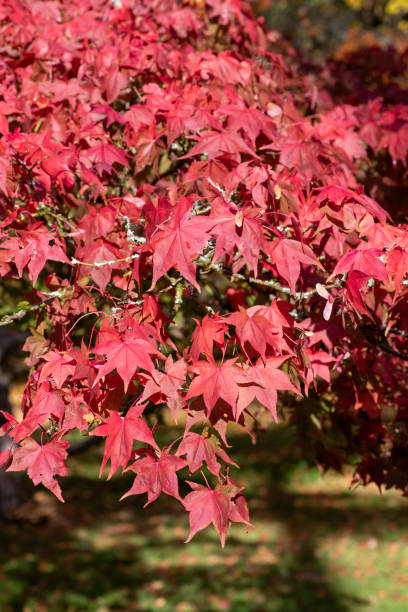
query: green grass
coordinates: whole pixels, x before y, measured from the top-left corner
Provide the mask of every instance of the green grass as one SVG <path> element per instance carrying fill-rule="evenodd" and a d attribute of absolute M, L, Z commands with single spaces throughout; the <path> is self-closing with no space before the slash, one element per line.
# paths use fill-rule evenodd
<path fill-rule="evenodd" d="M 188 546 L 183 543 L 188 533 L 188 519 L 179 503 L 164 495 L 148 508 L 143 509 L 144 498 L 132 497 L 119 503 L 118 499 L 130 486 L 132 475 L 126 474 L 107 482 L 98 480 L 98 448 L 70 461 L 72 476 L 62 480 L 66 502 L 63 506 L 47 492 L 39 489 L 17 514 L 17 520 L 2 527 L 0 553 L 0 612 L 71 612 L 146 611 L 183 612 L 228 610 L 269 612 L 314 611 L 344 612 L 349 611 L 406 611 L 408 607 L 408 528 L 406 500 L 390 492 L 380 496 L 374 487 L 349 491 L 347 477 L 328 475 L 324 478 L 297 458 L 290 437 L 278 427 L 260 438 L 255 447 L 242 435 L 234 439 L 234 457 L 243 468 L 232 476 L 246 486 L 254 528 L 248 532 L 239 525 L 230 530 L 225 549 L 221 549 L 214 529 L 208 529 L 198 534 Z"/>

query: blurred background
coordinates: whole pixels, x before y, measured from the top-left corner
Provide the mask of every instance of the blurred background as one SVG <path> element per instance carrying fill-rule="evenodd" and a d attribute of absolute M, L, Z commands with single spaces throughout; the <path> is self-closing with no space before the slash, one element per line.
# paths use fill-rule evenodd
<path fill-rule="evenodd" d="M 283 34 L 304 54 L 310 58 L 324 60 L 331 54 L 339 56 L 348 49 L 366 46 L 371 43 L 377 45 L 406 45 L 408 36 L 408 0 L 260 0 L 251 3 L 257 14 L 263 15 L 268 26 Z"/>
<path fill-rule="evenodd" d="M 364 610 L 405 612 L 408 608 L 408 533 L 407 502 L 399 494 L 387 491 L 382 494 L 373 486 L 350 489 L 351 471 L 342 475 L 328 473 L 323 477 L 294 442 L 293 432 L 282 424 L 258 433 L 256 448 L 247 436 L 233 431 L 229 440 L 234 447 L 234 458 L 243 469 L 232 471 L 232 477 L 246 488 L 254 529 L 233 526 L 223 551 L 213 528 L 198 534 L 188 546 L 183 543 L 188 533 L 188 517 L 178 502 L 164 495 L 145 510 L 143 496 L 117 501 L 132 483 L 132 474 L 117 475 L 108 482 L 98 479 L 101 448 L 92 446 L 70 458 L 71 477 L 64 479 L 64 506 L 45 489 L 33 488 L 26 479 L 18 483 L 19 508 L 0 519 L 0 612 L 58 612 L 134 610 L 140 611 L 161 610 L 168 612 L 223 611 L 302 611 L 343 612 Z M 307 65 L 330 65 L 331 74 L 339 76 L 332 89 L 342 100 L 352 100 L 358 89 L 359 102 L 381 95 L 391 103 L 407 102 L 408 0 L 261 0 L 251 4 L 258 15 L 262 15 L 270 29 L 282 33 Z M 0 400 L 17 414 L 25 371 L 15 345 L 22 342 L 21 336 L 4 351 L 3 369 L 0 373 Z M 157 436 L 160 443 L 178 436 L 163 425 Z M 1 292 L 0 315 L 7 299 Z"/>
<path fill-rule="evenodd" d="M 165 495 L 143 510 L 144 496 L 131 497 L 119 503 L 119 498 L 131 486 L 132 474 L 114 476 L 111 481 L 99 480 L 100 450 L 94 448 L 69 459 L 71 477 L 63 479 L 64 505 L 43 488 L 34 489 L 24 481 L 25 501 L 1 527 L 0 568 L 0 610 L 4 612 L 93 611 L 97 612 L 162 610 L 168 612 L 234 611 L 289 612 L 404 611 L 408 609 L 408 525 L 406 500 L 395 493 L 386 492 L 381 496 L 374 486 L 349 490 L 351 472 L 342 476 L 328 473 L 324 478 L 299 455 L 290 430 L 276 426 L 259 436 L 254 448 L 248 436 L 236 434 L 229 438 L 234 448 L 233 456 L 243 469 L 231 471 L 233 479 L 245 486 L 254 529 L 234 525 L 229 531 L 225 548 L 221 549 L 216 531 L 211 528 L 201 532 L 188 544 L 184 544 L 188 531 L 188 516 L 177 501 Z M 156 436 L 162 441 L 174 433 L 166 430 Z"/>

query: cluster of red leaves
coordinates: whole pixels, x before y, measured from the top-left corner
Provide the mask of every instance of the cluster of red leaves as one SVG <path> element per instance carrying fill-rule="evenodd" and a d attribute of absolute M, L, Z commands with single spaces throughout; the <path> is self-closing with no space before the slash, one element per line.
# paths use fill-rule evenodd
<path fill-rule="evenodd" d="M 62 499 L 56 476 L 65 476 L 69 432 L 77 430 L 106 439 L 101 471 L 110 460 L 109 478 L 120 468 L 133 470 L 137 478 L 127 495 L 147 493 L 148 504 L 163 492 L 178 499 L 190 514 L 191 536 L 213 522 L 223 544 L 229 522 L 250 523 L 242 491 L 229 476 L 228 422 L 247 427 L 256 399 L 277 420 L 277 391 L 291 392 L 291 419 L 320 444 L 319 462 L 339 468 L 356 450 L 360 456 L 358 473 L 364 481 L 386 482 L 384 457 L 396 457 L 390 475 L 406 449 L 407 391 L 404 349 L 407 335 L 408 227 L 395 224 L 374 193 L 364 189 L 364 179 L 377 156 L 385 156 L 405 174 L 408 149 L 408 106 L 386 104 L 381 98 L 355 105 L 332 101 L 325 77 L 301 72 L 291 52 L 279 53 L 274 40 L 241 0 L 82 0 L 44 1 L 4 0 L 0 9 L 0 272 L 4 283 L 20 278 L 30 285 L 27 310 L 37 314 L 37 326 L 25 346 L 31 371 L 22 402 L 22 422 L 7 414 L 2 430 L 13 438 L 16 446 L 0 455 L 8 470 L 23 470 Z M 185 424 L 183 437 L 160 449 L 155 438 L 154 415 L 158 418 L 164 404 Z M 325 452 L 324 441 L 336 426 L 348 443 L 340 454 Z M 184 469 L 206 484 L 189 483 L 193 491 L 180 498 L 177 472 Z M 317 412 L 304 415 L 299 398 L 309 394 L 327 398 Z M 392 422 L 381 418 L 386 407 L 396 410 Z"/>

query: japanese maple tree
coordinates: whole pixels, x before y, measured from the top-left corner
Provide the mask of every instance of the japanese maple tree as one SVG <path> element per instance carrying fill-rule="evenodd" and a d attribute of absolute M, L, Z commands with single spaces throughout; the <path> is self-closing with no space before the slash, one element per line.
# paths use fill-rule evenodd
<path fill-rule="evenodd" d="M 408 106 L 389 97 L 343 92 L 334 82 L 340 66 L 309 67 L 276 32 L 268 33 L 242 0 L 76 0 L 46 1 L 5 0 L 0 7 L 0 273 L 4 289 L 18 286 L 21 300 L 0 323 L 30 321 L 31 333 L 24 346 L 30 371 L 22 400 L 22 420 L 6 413 L 2 431 L 16 443 L 0 454 L 0 463 L 9 471 L 26 470 L 35 484 L 41 483 L 62 500 L 60 476 L 66 475 L 73 430 L 104 439 L 101 476 L 108 463 L 108 479 L 121 468 L 135 472 L 134 484 L 123 496 L 147 494 L 147 504 L 163 494 L 175 497 L 190 514 L 190 538 L 212 523 L 223 544 L 231 521 L 251 525 L 241 483 L 237 484 L 229 424 L 236 423 L 255 439 L 260 413 L 290 424 L 298 430 L 298 442 L 324 469 L 355 465 L 354 481 L 396 487 L 408 494 L 408 228 L 400 194 L 408 179 Z M 155 428 L 166 406 L 180 427 L 168 445 L 163 446 Z"/>

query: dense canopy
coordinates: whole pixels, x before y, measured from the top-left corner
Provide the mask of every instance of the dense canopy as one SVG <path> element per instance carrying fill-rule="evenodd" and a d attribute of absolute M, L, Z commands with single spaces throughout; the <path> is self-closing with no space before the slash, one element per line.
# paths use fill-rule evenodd
<path fill-rule="evenodd" d="M 10 471 L 26 470 L 35 484 L 41 483 L 63 500 L 57 477 L 67 475 L 66 461 L 73 429 L 106 439 L 102 467 L 109 463 L 109 478 L 120 468 L 135 471 L 135 483 L 126 495 L 147 494 L 148 504 L 163 493 L 176 497 L 190 514 L 190 537 L 213 522 L 223 544 L 229 522 L 250 522 L 228 438 L 228 423 L 237 423 L 254 438 L 266 416 L 297 426 L 299 443 L 324 468 L 355 464 L 355 482 L 372 482 L 407 490 L 408 229 L 405 225 L 403 191 L 407 185 L 408 117 L 402 65 L 378 85 L 351 76 L 354 67 L 343 60 L 320 67 L 308 65 L 276 32 L 267 32 L 246 3 L 236 0 L 81 0 L 43 1 L 3 0 L 0 10 L 0 269 L 3 295 L 19 293 L 19 300 L 1 323 L 28 323 L 32 331 L 24 346 L 30 371 L 22 402 L 22 421 L 8 413 L 2 430 L 14 439 L 15 446 L 0 453 L 0 462 Z M 183 436 L 161 447 L 155 432 L 165 406 L 183 427 Z M 192 491 L 180 496 L 178 471 Z"/>

